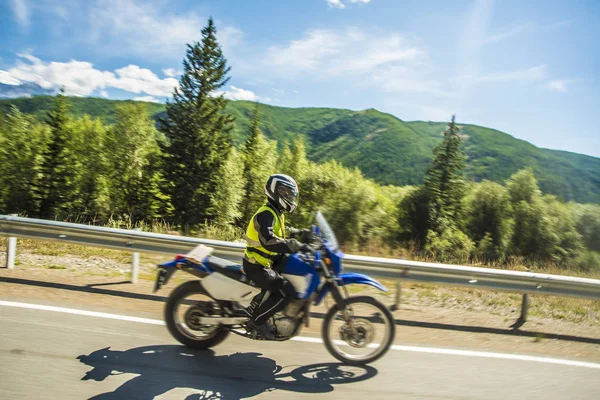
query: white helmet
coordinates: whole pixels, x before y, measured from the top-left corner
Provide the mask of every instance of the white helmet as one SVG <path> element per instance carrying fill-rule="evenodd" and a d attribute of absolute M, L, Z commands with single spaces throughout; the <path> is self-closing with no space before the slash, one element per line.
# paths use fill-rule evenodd
<path fill-rule="evenodd" d="M 270 199 L 284 210 L 292 214 L 298 205 L 299 191 L 298 186 L 294 179 L 287 175 L 281 174 L 274 174 L 269 177 L 265 185 L 265 193 L 269 199 Z"/>

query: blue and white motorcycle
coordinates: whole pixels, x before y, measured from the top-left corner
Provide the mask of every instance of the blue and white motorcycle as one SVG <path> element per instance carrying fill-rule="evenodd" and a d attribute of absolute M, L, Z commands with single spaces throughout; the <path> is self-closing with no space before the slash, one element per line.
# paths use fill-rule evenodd
<path fill-rule="evenodd" d="M 282 274 L 296 287 L 296 298 L 282 311 L 274 315 L 267 323 L 275 336 L 275 341 L 285 341 L 299 334 L 303 326 L 309 327 L 311 305 L 319 305 L 329 293 L 335 302 L 323 318 L 321 332 L 327 350 L 336 358 L 346 364 L 361 365 L 374 362 L 385 354 L 394 340 L 395 330 L 395 320 L 387 307 L 372 297 L 366 296 L 349 297 L 346 284 L 365 284 L 387 291 L 380 283 L 367 276 L 354 273 L 342 273 L 342 254 L 339 250 L 336 238 L 322 214 L 317 213 L 317 225 L 313 227 L 313 239 L 312 246 L 319 249 L 313 254 L 294 253 L 288 256 Z M 169 331 L 176 340 L 189 347 L 199 349 L 209 348 L 222 342 L 231 332 L 254 340 L 259 338 L 253 330 L 247 327 L 251 312 L 269 297 L 269 293 L 254 286 L 244 273 L 240 265 L 210 255 L 211 247 L 199 246 L 191 252 L 174 260 L 160 265 L 155 290 L 166 284 L 176 270 L 185 271 L 201 279 L 183 283 L 170 294 L 165 307 L 165 320 Z"/>

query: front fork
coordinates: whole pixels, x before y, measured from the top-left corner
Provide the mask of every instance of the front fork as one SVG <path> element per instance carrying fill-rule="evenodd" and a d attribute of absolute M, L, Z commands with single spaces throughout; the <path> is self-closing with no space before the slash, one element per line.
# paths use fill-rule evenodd
<path fill-rule="evenodd" d="M 337 307 L 342 310 L 342 314 L 345 322 L 350 329 L 354 336 L 356 332 L 353 321 L 353 314 L 352 310 L 347 301 L 348 293 L 345 289 L 342 291 L 336 280 L 332 277 L 326 265 L 321 260 L 321 266 L 323 269 L 325 277 L 327 282 L 326 284 L 332 296 Z"/>

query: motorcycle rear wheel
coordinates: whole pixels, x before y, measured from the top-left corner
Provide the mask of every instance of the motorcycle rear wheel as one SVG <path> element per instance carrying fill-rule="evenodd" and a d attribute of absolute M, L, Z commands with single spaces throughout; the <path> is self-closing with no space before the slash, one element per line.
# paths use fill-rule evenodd
<path fill-rule="evenodd" d="M 200 281 L 189 281 L 175 288 L 169 296 L 164 308 L 164 316 L 166 325 L 171 335 L 180 343 L 190 348 L 199 349 L 205 349 L 213 347 L 224 341 L 230 334 L 229 330 L 219 325 L 213 326 L 203 326 L 194 328 L 192 320 L 196 314 L 206 316 L 208 316 L 201 306 L 193 306 L 185 312 L 183 320 L 179 314 L 179 310 L 186 298 L 194 295 L 205 296 L 207 300 L 205 308 L 211 304 L 210 300 Z"/>

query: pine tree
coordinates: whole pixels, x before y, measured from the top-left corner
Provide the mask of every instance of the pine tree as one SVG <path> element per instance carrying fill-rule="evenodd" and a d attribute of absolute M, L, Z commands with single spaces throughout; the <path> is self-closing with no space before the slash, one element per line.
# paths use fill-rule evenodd
<path fill-rule="evenodd" d="M 232 148 L 229 156 L 223 165 L 221 177 L 217 186 L 217 190 L 211 196 L 213 211 L 216 216 L 215 222 L 220 228 L 231 226 L 243 216 L 240 210 L 240 206 L 244 200 L 245 188 L 245 183 L 243 171 L 243 158 L 239 152 Z"/>
<path fill-rule="evenodd" d="M 166 180 L 171 183 L 167 190 L 174 208 L 174 222 L 187 230 L 193 226 L 208 219 L 214 219 L 214 212 L 219 212 L 211 207 L 211 195 L 216 189 L 223 165 L 229 154 L 231 146 L 229 133 L 233 127 L 233 117 L 224 111 L 228 101 L 217 91 L 227 83 L 229 68 L 216 37 L 216 28 L 211 17 L 203 30 L 201 42 L 196 42 L 188 46 L 185 58 L 183 62 L 184 72 L 174 93 L 172 102 L 167 103 L 167 117 L 161 121 L 161 129 L 168 141 L 164 149 L 164 172 Z"/>
<path fill-rule="evenodd" d="M 243 172 L 245 182 L 240 225 L 244 226 L 249 220 L 260 205 L 265 202 L 264 185 L 270 174 L 275 173 L 276 159 L 276 143 L 265 139 L 259 128 L 259 110 L 257 104 L 255 108 L 249 130 L 248 137 L 242 149 L 243 163 L 244 167 Z"/>
<path fill-rule="evenodd" d="M 64 89 L 56 97 L 54 108 L 47 114 L 48 118 L 47 124 L 51 127 L 50 141 L 43 155 L 43 162 L 41 168 L 38 186 L 38 193 L 40 200 L 38 215 L 42 218 L 52 218 L 70 199 L 73 174 L 72 155 L 69 146 L 70 133 L 69 128 L 69 106 L 68 101 L 64 94 Z"/>
<path fill-rule="evenodd" d="M 117 107 L 116 122 L 109 132 L 106 149 L 109 159 L 110 171 L 109 178 L 109 191 L 113 213 L 124 214 L 134 223 L 141 220 L 151 220 L 163 216 L 169 207 L 168 199 L 160 189 L 164 184 L 160 168 L 160 149 L 157 139 L 160 133 L 156 130 L 154 122 L 143 105 L 139 104 L 125 104 Z"/>
<path fill-rule="evenodd" d="M 92 119 L 88 114 L 83 117 L 71 123 L 72 139 L 75 151 L 75 175 L 73 181 L 73 191 L 75 196 L 69 205 L 69 211 L 77 215 L 78 219 L 89 220 L 105 220 L 108 215 L 109 200 L 107 178 L 108 171 L 107 158 L 110 153 L 104 151 L 107 134 L 106 128 L 100 119 Z"/>
<path fill-rule="evenodd" d="M 454 115 L 448 127 L 443 134 L 445 139 L 434 149 L 434 157 L 427 171 L 424 182 L 424 186 L 428 197 L 430 208 L 429 216 L 431 227 L 439 233 L 446 228 L 459 222 L 459 216 L 461 209 L 461 203 L 464 193 L 465 184 L 462 173 L 465 163 L 465 156 L 463 151 L 459 148 L 461 141 L 459 134 L 459 128 L 455 122 Z"/>
<path fill-rule="evenodd" d="M 277 172 L 289 175 L 295 179 L 299 187 L 299 204 L 298 208 L 288 219 L 291 226 L 304 227 L 313 222 L 314 209 L 319 207 L 324 189 L 317 183 L 322 181 L 316 172 L 316 168 L 308 161 L 305 146 L 302 136 L 294 140 L 292 148 L 285 144 L 279 158 L 277 165 Z"/>
<path fill-rule="evenodd" d="M 40 170 L 42 152 L 48 139 L 49 129 L 47 125 L 40 123 L 32 116 L 21 113 L 14 105 L 2 119 L 2 125 L 0 129 L 0 214 L 19 213 L 24 213 L 28 215 L 37 215 L 39 209 L 35 197 L 36 177 Z"/>

